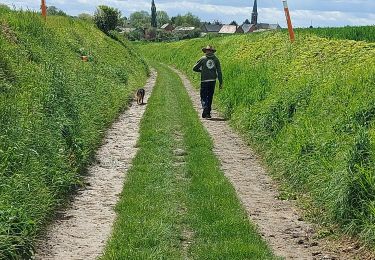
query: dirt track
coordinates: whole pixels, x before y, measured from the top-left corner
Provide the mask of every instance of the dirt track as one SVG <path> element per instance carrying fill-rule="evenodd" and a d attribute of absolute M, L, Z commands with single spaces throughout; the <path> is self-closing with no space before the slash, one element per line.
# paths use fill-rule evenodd
<path fill-rule="evenodd" d="M 103 145 L 97 153 L 96 161 L 88 171 L 88 176 L 85 181 L 89 185 L 79 193 L 69 208 L 60 214 L 60 218 L 47 230 L 47 236 L 38 242 L 36 259 L 95 259 L 100 256 L 110 235 L 112 225 L 115 219 L 114 207 L 122 190 L 126 172 L 130 168 L 132 159 L 135 155 L 137 150 L 135 146 L 139 135 L 139 124 L 146 107 L 133 105 L 118 120 L 108 132 Z M 273 249 L 276 255 L 291 259 L 362 259 L 355 256 L 355 252 L 345 253 L 339 250 L 334 253 L 326 251 L 323 240 L 317 241 L 313 239 L 314 229 L 300 218 L 292 202 L 278 200 L 277 187 L 267 174 L 256 155 L 214 110 L 213 120 L 201 120 L 214 141 L 214 151 L 221 162 L 221 167 L 233 185 L 249 217 L 258 227 L 260 233 Z M 199 115 L 200 113 L 200 101 L 198 92 L 194 90 L 186 76 L 175 70 L 180 76 L 189 94 Z M 156 72 L 152 70 L 152 74 L 145 88 L 148 96 L 156 82 Z"/>
<path fill-rule="evenodd" d="M 337 255 L 327 252 L 312 238 L 314 234 L 314 229 L 300 218 L 292 202 L 277 199 L 278 196 L 277 187 L 265 171 L 256 155 L 227 124 L 216 111 L 212 111 L 213 118 L 209 120 L 202 119 L 203 124 L 213 139 L 215 152 L 221 162 L 221 167 L 224 172 L 233 185 L 251 220 L 257 225 L 262 236 L 270 245 L 274 251 L 276 255 L 284 257 L 287 259 L 338 259 Z M 178 71 L 173 69 L 181 78 L 193 102 L 193 104 L 199 116 L 201 113 L 201 108 L 199 94 L 192 86 L 187 77 Z M 350 258 L 340 258 L 341 259 L 352 259 Z"/>
<path fill-rule="evenodd" d="M 87 177 L 85 180 L 87 187 L 79 191 L 75 199 L 68 208 L 59 214 L 60 218 L 48 228 L 45 238 L 38 242 L 35 259 L 54 259 L 58 260 L 79 259 L 85 260 L 94 259 L 101 255 L 107 240 L 110 235 L 112 226 L 115 219 L 114 207 L 122 190 L 126 172 L 131 167 L 131 162 L 137 151 L 136 145 L 139 135 L 139 129 L 140 121 L 147 106 L 137 106 L 134 101 L 131 107 L 122 114 L 107 133 L 103 146 L 97 151 L 95 163 L 89 167 Z M 151 75 L 145 86 L 146 93 L 145 102 L 150 94 L 156 81 L 157 73 L 152 69 Z"/>

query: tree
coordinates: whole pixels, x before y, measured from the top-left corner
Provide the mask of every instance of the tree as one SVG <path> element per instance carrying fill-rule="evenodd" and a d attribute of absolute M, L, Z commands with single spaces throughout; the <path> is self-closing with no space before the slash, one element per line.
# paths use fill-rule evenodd
<path fill-rule="evenodd" d="M 167 23 L 170 23 L 171 22 L 169 17 L 168 14 L 164 11 L 157 11 L 157 21 L 159 29 L 162 25 L 163 25 Z"/>
<path fill-rule="evenodd" d="M 232 21 L 230 24 L 230 25 L 234 25 L 238 26 L 237 22 L 236 21 Z"/>
<path fill-rule="evenodd" d="M 107 33 L 110 31 L 115 29 L 121 17 L 121 12 L 117 9 L 103 5 L 99 5 L 94 15 L 94 21 L 98 28 L 104 32 Z"/>
<path fill-rule="evenodd" d="M 132 26 L 136 28 L 146 28 L 150 26 L 150 24 L 151 18 L 149 13 L 145 11 L 141 11 L 139 12 L 135 12 L 131 14 L 129 19 Z"/>
<path fill-rule="evenodd" d="M 6 10 L 7 11 L 11 11 L 11 9 L 8 5 L 0 3 L 0 9 Z"/>
<path fill-rule="evenodd" d="M 129 21 L 128 21 L 127 17 L 123 16 L 125 17 L 121 17 L 118 22 L 118 26 L 124 27 L 128 25 Z"/>
<path fill-rule="evenodd" d="M 58 15 L 61 16 L 67 16 L 67 14 L 61 10 L 54 6 L 47 6 L 47 15 L 52 16 Z"/>
<path fill-rule="evenodd" d="M 196 16 L 189 12 L 184 16 L 185 22 L 186 23 L 193 26 L 198 27 L 200 27 L 201 23 L 200 19 Z"/>
<path fill-rule="evenodd" d="M 82 20 L 89 21 L 93 21 L 93 16 L 89 14 L 85 13 L 82 13 L 78 15 L 78 18 Z"/>
<path fill-rule="evenodd" d="M 156 7 L 154 1 L 155 0 L 152 0 L 151 15 L 151 27 L 156 28 L 157 26 L 157 18 Z"/>
<path fill-rule="evenodd" d="M 175 26 L 191 26 L 200 27 L 201 23 L 200 19 L 196 16 L 195 16 L 190 12 L 183 16 L 179 15 L 171 18 L 172 22 Z"/>

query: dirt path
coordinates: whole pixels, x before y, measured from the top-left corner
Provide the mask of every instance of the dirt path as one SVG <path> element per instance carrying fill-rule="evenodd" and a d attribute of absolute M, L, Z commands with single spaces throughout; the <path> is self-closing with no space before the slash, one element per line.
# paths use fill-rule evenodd
<path fill-rule="evenodd" d="M 221 119 L 217 112 L 213 111 L 213 118 L 209 120 L 202 119 L 202 122 L 214 141 L 214 151 L 221 162 L 221 167 L 234 187 L 251 220 L 257 225 L 262 236 L 270 245 L 273 249 L 276 255 L 284 257 L 288 259 L 353 259 L 347 256 L 343 258 L 335 254 L 325 252 L 318 242 L 313 240 L 314 230 L 310 225 L 302 221 L 291 202 L 278 200 L 277 186 L 273 182 L 266 172 L 255 154 L 228 125 L 225 121 Z M 185 75 L 174 69 L 175 72 L 179 74 L 193 102 L 193 104 L 199 115 L 201 114 L 201 106 L 198 92 L 194 90 L 191 84 Z"/>
<path fill-rule="evenodd" d="M 35 259 L 54 259 L 58 260 L 79 259 L 85 260 L 94 259 L 101 255 L 106 242 L 110 235 L 112 225 L 115 219 L 114 207 L 122 190 L 126 172 L 131 167 L 131 162 L 137 151 L 136 144 L 139 134 L 139 129 L 140 121 L 147 106 L 137 106 L 134 101 L 131 107 L 122 114 L 107 133 L 104 143 L 97 153 L 95 163 L 88 170 L 88 175 L 85 181 L 87 187 L 79 192 L 69 208 L 58 215 L 62 216 L 47 230 L 47 236 L 37 243 L 37 251 Z M 155 70 L 151 70 L 151 75 L 145 86 L 146 93 L 145 102 L 150 94 L 156 81 L 157 74 Z"/>

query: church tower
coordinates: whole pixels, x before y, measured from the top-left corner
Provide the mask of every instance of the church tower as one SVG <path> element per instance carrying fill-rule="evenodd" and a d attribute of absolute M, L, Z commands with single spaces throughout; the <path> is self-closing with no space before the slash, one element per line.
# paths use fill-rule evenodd
<path fill-rule="evenodd" d="M 254 4 L 252 13 L 251 24 L 257 24 L 258 13 L 257 10 L 257 0 L 254 0 Z"/>

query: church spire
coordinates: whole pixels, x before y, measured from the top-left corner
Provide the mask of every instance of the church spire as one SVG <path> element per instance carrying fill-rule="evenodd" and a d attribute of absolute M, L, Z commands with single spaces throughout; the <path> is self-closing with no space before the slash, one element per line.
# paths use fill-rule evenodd
<path fill-rule="evenodd" d="M 251 24 L 257 24 L 258 13 L 257 10 L 257 0 L 254 0 L 254 4 L 252 13 Z"/>

